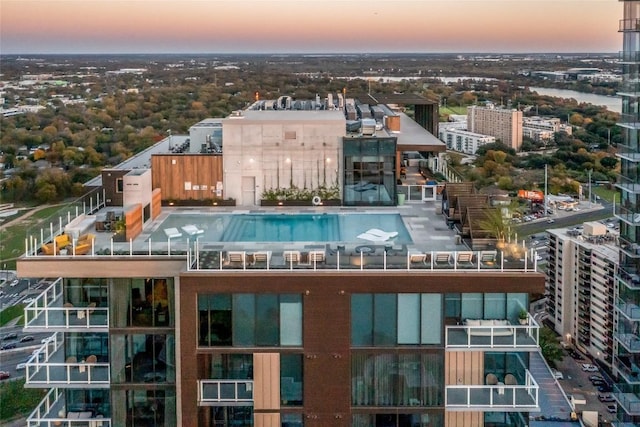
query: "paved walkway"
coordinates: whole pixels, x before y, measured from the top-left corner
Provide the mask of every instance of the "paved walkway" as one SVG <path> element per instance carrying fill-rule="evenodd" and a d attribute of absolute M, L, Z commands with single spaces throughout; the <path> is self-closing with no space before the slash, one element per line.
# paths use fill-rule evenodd
<path fill-rule="evenodd" d="M 539 386 L 539 405 L 541 409 L 541 414 L 531 413 L 535 417 L 543 417 L 547 419 L 570 420 L 572 410 L 566 396 L 557 381 L 553 376 L 548 366 L 539 352 L 530 352 L 530 360 L 529 369 Z"/>

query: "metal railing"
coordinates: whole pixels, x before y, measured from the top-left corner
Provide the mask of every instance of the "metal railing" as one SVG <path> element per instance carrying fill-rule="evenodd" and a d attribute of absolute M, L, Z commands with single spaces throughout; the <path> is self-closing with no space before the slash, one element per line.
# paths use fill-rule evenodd
<path fill-rule="evenodd" d="M 522 325 L 511 324 L 508 320 L 502 320 L 500 324 L 495 324 L 496 320 L 490 320 L 478 319 L 479 325 L 448 325 L 445 329 L 445 340 L 447 349 L 459 349 L 463 348 L 472 349 L 489 349 L 502 348 L 525 349 L 538 349 L 540 326 L 531 315 L 527 315 L 527 319 L 526 324 Z"/>
<path fill-rule="evenodd" d="M 494 385 L 445 385 L 445 407 L 448 409 L 473 409 L 480 410 L 485 409 L 495 411 L 528 410 L 535 410 L 539 409 L 539 386 L 529 371 L 525 370 L 525 385 L 500 384 Z"/>
<path fill-rule="evenodd" d="M 63 306 L 62 302 L 63 292 L 63 287 L 62 278 L 59 278 L 48 287 L 24 308 L 25 316 L 25 329 L 57 329 L 80 328 L 96 330 L 104 330 L 109 328 L 109 308 L 105 307 L 83 306 Z"/>
<path fill-rule="evenodd" d="M 634 392 L 634 386 L 625 384 L 614 384 L 613 389 L 613 395 L 618 402 L 619 405 L 623 407 L 626 412 L 631 415 L 640 415 L 640 396 L 638 396 L 637 392 Z"/>
<path fill-rule="evenodd" d="M 67 412 L 62 389 L 56 388 L 52 388 L 45 396 L 35 409 L 27 418 L 27 427 L 57 427 L 61 426 L 72 427 L 111 427 L 111 418 L 69 418 Z M 58 413 L 52 414 L 53 411 Z"/>
<path fill-rule="evenodd" d="M 253 405 L 253 380 L 228 380 L 204 379 L 198 381 L 198 401 L 199 405 L 204 406 L 216 404 L 217 405 L 226 403 L 230 405 L 236 404 Z"/>

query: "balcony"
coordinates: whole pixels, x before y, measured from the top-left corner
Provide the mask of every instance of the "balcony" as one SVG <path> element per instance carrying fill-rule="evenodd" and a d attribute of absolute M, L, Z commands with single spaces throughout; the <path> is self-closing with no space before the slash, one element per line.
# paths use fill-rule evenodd
<path fill-rule="evenodd" d="M 640 353 L 640 338 L 638 335 L 630 333 L 617 333 L 613 335 L 617 341 L 630 353 Z"/>
<path fill-rule="evenodd" d="M 628 384 L 640 384 L 640 366 L 637 365 L 632 357 L 625 355 L 620 355 L 618 356 L 614 356 L 614 368 L 617 369 L 620 374 Z"/>
<path fill-rule="evenodd" d="M 55 388 L 50 390 L 32 413 L 27 417 L 27 427 L 51 427 L 55 426 L 76 427 L 111 427 L 111 419 L 107 417 L 101 412 L 101 408 L 95 405 L 78 406 L 74 407 L 67 405 L 63 390 Z"/>
<path fill-rule="evenodd" d="M 640 63 L 640 52 L 634 51 L 619 51 L 619 56 L 618 54 L 619 61 L 620 63 L 627 64 L 631 64 Z"/>
<path fill-rule="evenodd" d="M 198 406 L 253 406 L 253 380 L 227 380 L 205 379 L 198 381 Z"/>
<path fill-rule="evenodd" d="M 502 384 L 494 385 L 447 385 L 445 388 L 445 408 L 449 411 L 457 411 L 474 410 L 500 412 L 523 411 L 539 411 L 539 387 L 528 369 L 525 374 L 525 385 L 519 385 Z"/>
<path fill-rule="evenodd" d="M 640 19 L 636 19 L 635 18 L 631 19 L 623 19 L 619 20 L 619 32 L 621 32 L 640 31 Z"/>
<path fill-rule="evenodd" d="M 619 297 L 618 298 L 615 308 L 625 317 L 631 321 L 640 321 L 640 306 L 638 306 L 636 302 L 632 301 L 626 301 Z"/>
<path fill-rule="evenodd" d="M 85 332 L 89 330 L 95 332 L 108 332 L 108 317 L 109 309 L 105 307 L 96 307 L 94 303 L 83 306 L 74 306 L 69 303 L 63 303 L 62 279 L 58 279 L 46 289 L 33 301 L 25 307 L 25 331 L 42 332 L 56 331 L 77 332 Z"/>
<path fill-rule="evenodd" d="M 619 236 L 619 246 L 622 251 L 624 251 L 627 256 L 631 258 L 640 258 L 640 244 L 632 241 L 622 236 Z M 617 215 L 615 216 L 623 221 L 628 222 L 633 221 L 633 225 L 637 226 L 640 225 L 640 214 L 636 213 L 630 213 L 623 216 Z M 619 209 L 622 211 L 622 208 Z"/>
<path fill-rule="evenodd" d="M 618 402 L 619 406 L 621 406 L 627 414 L 634 416 L 640 415 L 640 398 L 637 393 L 633 391 L 633 386 L 628 385 L 624 384 L 614 384 L 613 393 L 614 396 Z"/>
<path fill-rule="evenodd" d="M 98 356 L 91 354 L 78 354 L 74 356 L 65 355 L 64 344 L 64 334 L 56 333 L 53 339 L 44 344 L 29 360 L 26 364 L 25 376 L 26 380 L 25 387 L 51 387 L 72 388 L 80 385 L 84 388 L 104 388 L 110 385 L 110 371 L 108 362 L 99 362 Z"/>
<path fill-rule="evenodd" d="M 538 347 L 539 333 L 540 326 L 529 314 L 526 325 L 515 325 L 506 320 L 497 322 L 507 322 L 507 324 L 502 324 L 496 325 L 494 320 L 479 320 L 479 325 L 469 325 L 467 320 L 465 325 L 447 325 L 445 331 L 445 340 L 447 350 L 477 350 L 486 349 L 494 351 L 506 351 L 510 350 L 527 351 L 537 351 Z"/>
<path fill-rule="evenodd" d="M 617 272 L 616 278 L 624 284 L 628 289 L 633 290 L 640 290 L 640 274 L 634 266 L 628 266 L 620 265 Z"/>

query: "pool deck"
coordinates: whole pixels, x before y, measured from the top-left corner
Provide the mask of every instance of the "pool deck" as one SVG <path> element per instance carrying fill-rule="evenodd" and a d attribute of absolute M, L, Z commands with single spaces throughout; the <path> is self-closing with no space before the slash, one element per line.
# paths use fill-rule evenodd
<path fill-rule="evenodd" d="M 448 225 L 440 212 L 441 200 L 412 202 L 392 207 L 361 206 L 357 207 L 221 207 L 163 207 L 160 215 L 145 225 L 141 233 L 134 239 L 128 242 L 114 241 L 114 233 L 107 231 L 96 231 L 92 224 L 81 232 L 94 234 L 95 238 L 91 247 L 82 254 L 75 253 L 74 249 L 64 250 L 61 254 L 45 255 L 40 252 L 34 253 L 39 247 L 36 242 L 27 257 L 55 257 L 59 259 L 121 256 L 136 257 L 179 256 L 186 257 L 188 270 L 257 269 L 374 269 L 468 270 L 496 270 L 532 272 L 538 270 L 535 261 L 523 254 L 510 256 L 508 252 L 489 250 L 489 257 L 495 257 L 486 262 L 484 253 L 480 251 L 471 251 Z M 350 241 L 247 242 L 207 241 L 204 233 L 199 234 L 196 224 L 209 214 L 213 215 L 226 214 L 250 214 L 276 213 L 299 214 L 399 214 L 412 242 L 396 241 L 392 238 L 373 241 L 355 238 Z M 379 226 L 386 232 L 392 232 L 394 226 L 390 223 L 389 227 Z M 356 231 L 363 234 L 369 227 L 363 224 L 363 230 Z M 113 209 L 108 207 L 102 209 L 99 213 Z M 35 233 L 42 234 L 39 229 Z"/>

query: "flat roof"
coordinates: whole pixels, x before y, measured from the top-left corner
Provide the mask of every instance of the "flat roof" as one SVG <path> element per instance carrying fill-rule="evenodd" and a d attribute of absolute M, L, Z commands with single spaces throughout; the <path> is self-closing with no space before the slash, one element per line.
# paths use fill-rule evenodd
<path fill-rule="evenodd" d="M 400 117 L 400 132 L 389 132 L 393 135 L 398 137 L 398 151 L 431 151 L 444 152 L 446 149 L 446 144 L 405 114 L 403 113 L 397 113 Z"/>
<path fill-rule="evenodd" d="M 239 116 L 229 116 L 224 121 L 225 125 L 238 121 L 239 125 L 243 120 L 258 121 L 290 121 L 294 122 L 307 121 L 320 121 L 318 122 L 333 120 L 346 123 L 346 118 L 341 110 L 242 110 Z"/>

